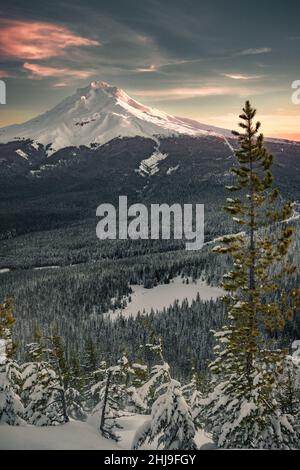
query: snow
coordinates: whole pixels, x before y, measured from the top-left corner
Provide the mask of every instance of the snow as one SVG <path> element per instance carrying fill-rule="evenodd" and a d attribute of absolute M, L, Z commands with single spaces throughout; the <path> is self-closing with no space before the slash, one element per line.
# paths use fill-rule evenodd
<path fill-rule="evenodd" d="M 0 274 L 10 272 L 10 268 L 1 268 L 0 270 Z"/>
<path fill-rule="evenodd" d="M 21 157 L 25 159 L 26 160 L 28 160 L 28 156 L 25 152 L 20 149 L 18 149 L 14 152 L 16 153 Z"/>
<path fill-rule="evenodd" d="M 52 144 L 48 151 L 48 155 L 62 148 L 73 146 L 97 144 L 102 145 L 115 138 L 142 136 L 157 141 L 158 136 L 190 135 L 195 136 L 211 135 L 210 131 L 201 128 L 200 123 L 175 117 L 137 102 L 120 89 L 103 82 L 93 82 L 88 86 L 78 90 L 72 95 L 50 110 L 25 123 L 13 125 L 0 129 L 0 142 L 6 142 L 30 138 L 34 141 L 32 145 L 37 150 L 39 143 L 45 145 Z M 18 152 L 24 159 L 28 156 Z M 219 138 L 225 139 L 219 134 Z"/>
<path fill-rule="evenodd" d="M 141 161 L 138 172 L 142 175 L 147 175 L 151 176 L 157 173 L 159 170 L 158 166 L 159 162 L 167 158 L 168 154 L 163 154 L 157 149 L 149 158 Z"/>
<path fill-rule="evenodd" d="M 39 177 L 41 173 L 41 171 L 39 170 L 30 170 L 30 174 L 33 176 Z"/>
<path fill-rule="evenodd" d="M 53 265 L 49 265 L 51 266 L 46 266 L 34 267 L 33 270 L 38 270 L 53 269 L 59 269 L 60 267 L 61 266 Z"/>
<path fill-rule="evenodd" d="M 300 218 L 300 211 L 299 213 L 300 207 L 300 203 L 299 201 L 295 201 L 292 203 L 293 211 L 293 212 L 290 218 L 286 219 L 286 221 L 284 222 L 288 223 L 295 220 L 299 220 Z"/>
<path fill-rule="evenodd" d="M 131 449 L 132 442 L 137 428 L 150 418 L 148 415 L 130 415 L 120 418 L 119 422 L 122 427 L 118 432 L 121 438 L 120 442 L 116 443 L 113 441 L 102 437 L 98 429 L 100 419 L 98 413 L 88 418 L 88 422 L 74 421 L 62 425 L 45 427 L 31 426 L 18 426 L 0 425 L 0 450 L 73 450 L 127 450 Z M 195 440 L 199 448 L 208 449 L 213 447 L 211 438 L 202 431 L 197 432 Z M 141 449 L 155 449 L 155 444 L 144 446 Z"/>
<path fill-rule="evenodd" d="M 74 450 L 78 449 L 93 450 L 105 449 L 108 450 L 115 450 L 120 449 L 115 443 L 106 439 L 100 435 L 95 428 L 88 423 L 76 421 L 71 422 L 63 425 L 49 427 L 29 426 L 16 426 L 0 425 L 0 449 L 39 450 L 53 449 L 60 450 Z"/>
<path fill-rule="evenodd" d="M 171 175 L 172 173 L 177 171 L 179 167 L 179 165 L 178 165 L 174 167 L 169 167 L 166 173 L 167 175 Z"/>
<path fill-rule="evenodd" d="M 31 147 L 35 149 L 35 150 L 39 150 L 39 143 L 35 141 L 33 141 L 31 145 Z"/>
<path fill-rule="evenodd" d="M 121 314 L 125 317 L 136 316 L 140 310 L 141 314 L 143 311 L 150 313 L 151 309 L 155 310 L 161 310 L 170 306 L 177 300 L 181 303 L 185 299 L 187 299 L 189 303 L 196 298 L 198 293 L 199 293 L 201 300 L 215 300 L 224 294 L 223 290 L 217 287 L 210 286 L 205 282 L 198 279 L 195 283 L 190 280 L 189 284 L 183 284 L 181 277 L 178 276 L 168 284 L 159 285 L 151 289 L 147 289 L 142 286 L 138 285 L 131 286 L 133 290 L 133 294 L 131 296 L 132 301 L 123 309 L 117 309 L 114 313 L 111 311 L 104 315 L 112 318 L 116 315 Z"/>

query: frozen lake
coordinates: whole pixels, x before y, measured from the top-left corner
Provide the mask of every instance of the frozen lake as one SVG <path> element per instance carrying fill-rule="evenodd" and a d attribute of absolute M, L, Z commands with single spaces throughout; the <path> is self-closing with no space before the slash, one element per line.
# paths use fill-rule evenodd
<path fill-rule="evenodd" d="M 106 315 L 112 318 L 116 315 L 122 314 L 125 317 L 134 317 L 140 312 L 150 313 L 151 309 L 155 310 L 160 310 L 173 304 L 176 300 L 181 303 L 186 298 L 190 304 L 192 300 L 196 299 L 198 293 L 202 301 L 209 300 L 215 300 L 224 294 L 224 292 L 221 288 L 209 286 L 205 281 L 197 280 L 195 283 L 190 280 L 189 284 L 182 283 L 182 277 L 177 277 L 168 284 L 162 284 L 150 289 L 147 289 L 139 285 L 132 285 L 133 293 L 131 296 L 132 301 L 128 304 L 126 308 L 108 312 Z"/>

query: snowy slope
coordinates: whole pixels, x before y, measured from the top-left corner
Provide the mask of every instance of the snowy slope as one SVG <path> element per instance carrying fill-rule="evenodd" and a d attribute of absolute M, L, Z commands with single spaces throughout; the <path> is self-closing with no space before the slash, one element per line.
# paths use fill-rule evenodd
<path fill-rule="evenodd" d="M 172 116 L 158 110 L 145 106 L 134 100 L 123 91 L 104 82 L 92 82 L 88 87 L 77 90 L 75 94 L 67 98 L 51 110 L 23 124 L 15 125 L 0 129 L 0 142 L 5 143 L 18 139 L 29 138 L 44 145 L 52 144 L 48 154 L 69 146 L 89 145 L 94 144 L 101 145 L 117 137 L 133 137 L 138 136 L 155 138 L 159 136 L 186 135 L 195 136 L 211 134 L 207 127 L 196 122 Z"/>
<path fill-rule="evenodd" d="M 18 426 L 0 425 L 0 449 L 5 450 L 15 449 L 24 450 L 44 450 L 48 449 L 63 450 L 97 450 L 101 449 L 112 450 L 120 450 L 120 447 L 115 443 L 102 437 L 97 430 L 86 422 L 73 421 L 63 425 L 50 427 L 26 426 Z"/>
<path fill-rule="evenodd" d="M 110 450 L 114 451 L 131 449 L 133 438 L 137 429 L 149 417 L 146 415 L 136 415 L 138 414 L 120 418 L 119 423 L 122 427 L 119 431 L 120 441 L 117 443 L 110 439 L 106 439 L 100 435 L 98 428 L 99 422 L 99 416 L 93 415 L 87 422 L 73 421 L 63 425 L 43 427 L 35 426 L 11 426 L 4 424 L 0 424 L 0 450 L 81 450 Z M 196 435 L 196 442 L 199 449 L 204 450 L 215 449 L 210 437 L 204 431 L 199 430 Z M 155 449 L 155 443 L 151 446 L 145 446 L 141 449 Z"/>

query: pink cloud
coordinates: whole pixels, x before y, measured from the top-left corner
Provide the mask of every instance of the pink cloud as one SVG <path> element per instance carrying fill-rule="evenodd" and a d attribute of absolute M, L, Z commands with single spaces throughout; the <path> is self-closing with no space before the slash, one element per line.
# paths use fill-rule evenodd
<path fill-rule="evenodd" d="M 55 67 L 40 65 L 35 63 L 31 63 L 25 62 L 23 66 L 24 68 L 32 73 L 32 78 L 37 77 L 43 78 L 48 77 L 62 77 L 69 76 L 74 78 L 85 79 L 95 74 L 94 70 L 75 70 L 68 68 L 63 68 Z"/>
<path fill-rule="evenodd" d="M 51 23 L 45 22 L 25 21 L 3 20 L 0 23 L 1 27 L 0 34 L 0 56 L 23 59 L 43 59 L 63 55 L 66 48 L 77 46 L 93 46 L 100 45 L 99 41 L 92 40 L 72 33 L 68 28 Z"/>
<path fill-rule="evenodd" d="M 0 70 L 0 79 L 11 77 L 12 75 L 8 72 L 4 70 Z"/>

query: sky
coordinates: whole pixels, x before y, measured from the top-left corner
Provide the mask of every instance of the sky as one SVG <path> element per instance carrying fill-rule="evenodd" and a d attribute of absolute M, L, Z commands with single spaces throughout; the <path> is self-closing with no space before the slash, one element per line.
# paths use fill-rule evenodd
<path fill-rule="evenodd" d="M 265 135 L 300 140 L 300 106 L 292 103 L 292 83 L 300 78 L 300 2 L 292 0 L 281 2 L 265 0 L 248 2 L 233 0 L 55 0 L 48 2 L 33 0 L 2 0 L 0 8 L 0 78 L 6 82 L 7 102 L 0 105 L 0 126 L 23 122 L 53 107 L 65 97 L 94 80 L 106 81 L 121 88 L 138 101 L 175 115 L 192 118 L 211 125 L 235 129 L 242 104 L 249 98 L 257 109 Z"/>

